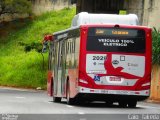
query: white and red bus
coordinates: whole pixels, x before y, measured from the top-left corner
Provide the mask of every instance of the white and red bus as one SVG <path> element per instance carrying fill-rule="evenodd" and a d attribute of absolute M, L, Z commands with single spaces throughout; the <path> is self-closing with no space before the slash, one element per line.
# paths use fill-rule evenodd
<path fill-rule="evenodd" d="M 107 22 L 108 18 L 103 19 L 106 23 L 100 24 L 96 23 L 98 20 L 95 23 L 88 23 L 89 19 L 87 19 L 85 14 L 85 21 L 81 21 L 75 22 L 80 16 L 74 18 L 71 28 L 61 31 L 55 33 L 51 36 L 45 38 L 45 40 L 50 40 L 49 59 L 48 81 L 47 84 L 48 94 L 53 97 L 53 102 L 60 102 L 62 98 L 66 98 L 68 104 L 78 103 L 84 101 L 104 101 L 108 104 L 112 104 L 114 102 L 118 102 L 121 107 L 136 107 L 137 101 L 144 100 L 149 97 L 150 93 L 151 71 L 151 29 L 147 27 L 137 25 L 137 18 L 129 15 L 120 16 L 116 15 L 118 17 L 117 22 L 114 15 L 108 15 L 110 20 Z M 100 18 L 96 16 L 95 19 Z M 127 16 L 128 19 L 124 18 Z M 111 17 L 115 19 L 112 20 Z"/>

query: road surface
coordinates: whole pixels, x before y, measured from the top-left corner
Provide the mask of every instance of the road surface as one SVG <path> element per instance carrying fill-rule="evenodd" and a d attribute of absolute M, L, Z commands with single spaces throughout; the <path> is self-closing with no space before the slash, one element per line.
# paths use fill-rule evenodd
<path fill-rule="evenodd" d="M 125 116 L 127 120 L 128 119 L 132 119 L 141 118 L 143 114 L 144 115 L 152 114 L 157 115 L 156 118 L 159 117 L 159 119 L 158 120 L 160 119 L 160 104 L 156 104 L 144 102 L 138 102 L 138 104 L 136 108 L 119 108 L 117 104 L 112 105 L 114 106 L 109 107 L 105 106 L 105 103 L 101 102 L 102 103 L 98 102 L 88 104 L 81 106 L 75 106 L 67 105 L 65 100 L 62 101 L 62 103 L 53 103 L 52 98 L 48 96 L 47 95 L 46 91 L 26 90 L 22 89 L 4 88 L 0 88 L 0 115 L 1 113 L 0 120 L 7 120 L 3 118 L 7 117 L 9 117 L 4 115 L 8 114 L 12 114 L 15 115 L 19 114 L 19 116 L 26 120 L 28 119 L 29 114 L 33 114 L 29 117 L 38 115 L 40 117 L 35 117 L 39 120 L 44 117 L 50 116 L 50 118 L 52 118 L 54 113 L 54 115 L 55 119 L 59 120 L 61 116 L 62 118 L 60 119 L 69 120 L 77 120 L 75 119 L 82 120 L 88 120 L 92 119 L 92 120 L 96 119 L 97 120 L 99 117 L 104 115 L 105 120 L 108 120 L 110 116 L 112 118 L 115 116 L 118 120 L 124 119 Z M 83 118 L 78 118 L 78 115 L 89 115 L 89 117 L 87 118 L 81 119 Z M 119 114 L 126 114 L 124 115 L 126 116 L 122 115 L 120 119 L 118 118 Z M 105 115 L 111 115 L 106 119 Z M 70 118 L 72 113 L 73 117 L 74 118 Z M 11 117 L 16 117 L 14 116 L 8 116 Z M 14 120 L 18 120 L 20 119 L 16 119 Z M 46 117 L 45 120 L 47 120 Z"/>

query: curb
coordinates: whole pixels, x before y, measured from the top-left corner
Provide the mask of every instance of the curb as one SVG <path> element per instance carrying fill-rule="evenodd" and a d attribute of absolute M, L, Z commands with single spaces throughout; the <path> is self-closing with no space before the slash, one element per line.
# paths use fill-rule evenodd
<path fill-rule="evenodd" d="M 26 92 L 25 91 L 35 92 L 44 91 L 46 90 L 42 90 L 32 89 L 20 88 L 12 87 L 0 86 L 0 89 L 7 90 L 11 90 L 22 91 Z"/>

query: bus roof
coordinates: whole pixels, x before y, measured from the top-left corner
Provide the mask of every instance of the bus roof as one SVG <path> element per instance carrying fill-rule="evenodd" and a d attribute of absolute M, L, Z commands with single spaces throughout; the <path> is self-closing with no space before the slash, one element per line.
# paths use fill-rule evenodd
<path fill-rule="evenodd" d="M 139 23 L 137 15 L 133 14 L 124 15 L 110 14 L 91 14 L 86 12 L 82 12 L 74 16 L 74 18 L 73 18 L 71 27 L 80 26 L 80 25 L 99 24 L 119 24 L 123 25 L 121 24 L 126 25 L 138 25 Z"/>

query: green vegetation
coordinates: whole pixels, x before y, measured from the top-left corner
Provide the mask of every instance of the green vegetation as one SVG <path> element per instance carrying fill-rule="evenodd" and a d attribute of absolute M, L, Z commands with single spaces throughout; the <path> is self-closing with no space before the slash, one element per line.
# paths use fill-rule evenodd
<path fill-rule="evenodd" d="M 152 60 L 153 64 L 155 64 L 160 65 L 160 31 L 159 31 L 155 28 L 153 28 L 152 37 L 153 38 L 152 45 L 153 46 L 152 49 Z"/>
<path fill-rule="evenodd" d="M 43 62 L 42 55 L 35 50 L 36 49 L 31 49 L 31 51 L 26 53 L 25 48 L 22 44 L 29 45 L 36 45 L 33 43 L 39 43 L 42 41 L 44 34 L 49 33 L 51 33 L 70 27 L 71 21 L 73 17 L 75 14 L 75 8 L 71 9 L 67 8 L 60 11 L 58 11 L 48 12 L 38 17 L 34 18 L 34 20 L 27 19 L 21 23 L 20 21 L 14 21 L 14 27 L 13 25 L 14 31 L 13 29 L 6 35 L 0 37 L 0 85 L 11 86 L 30 88 L 42 87 L 44 90 L 46 87 L 47 69 L 47 65 L 48 53 L 44 54 L 45 66 L 43 69 Z"/>

